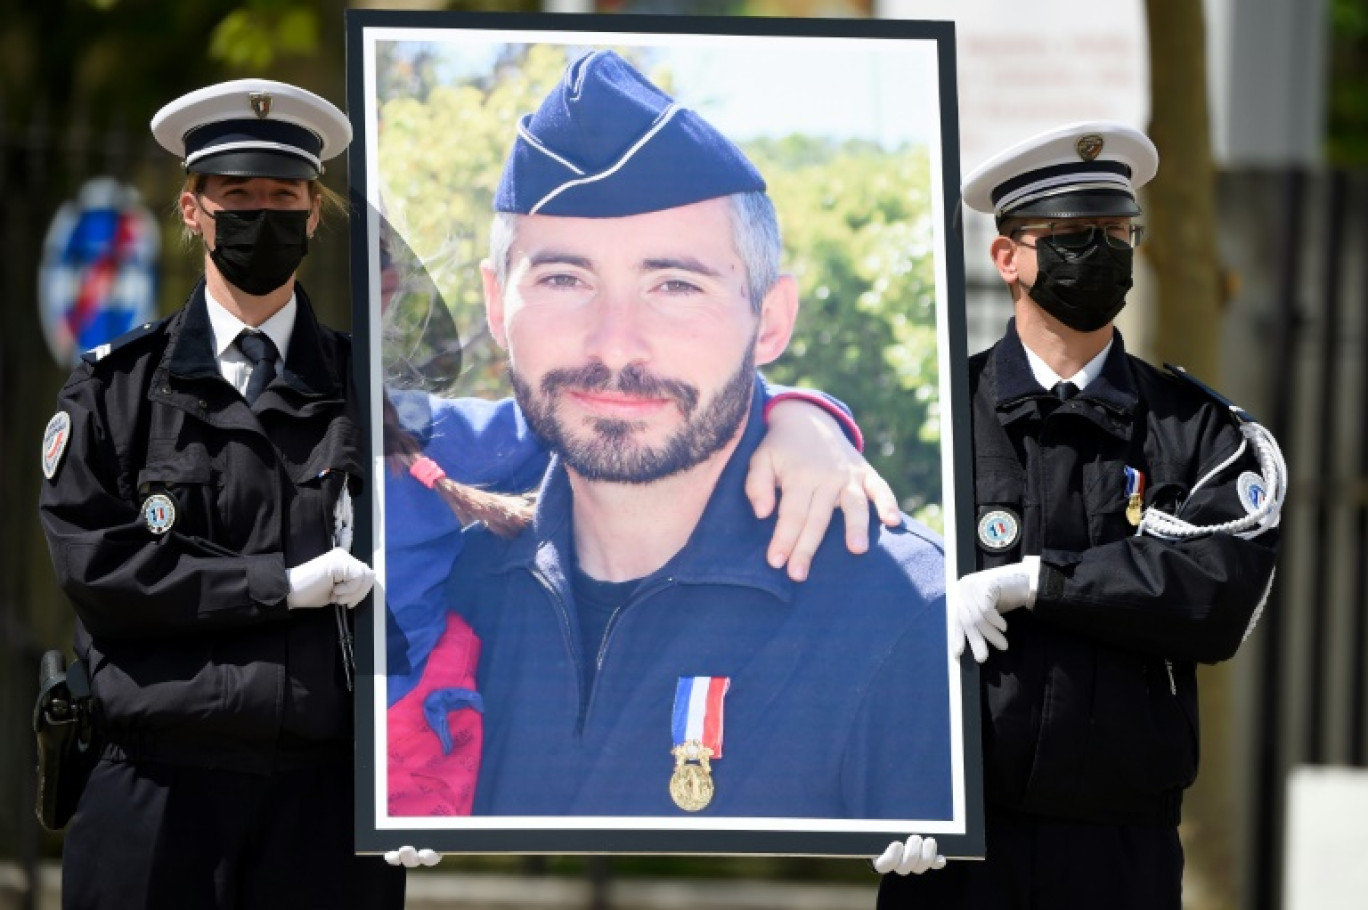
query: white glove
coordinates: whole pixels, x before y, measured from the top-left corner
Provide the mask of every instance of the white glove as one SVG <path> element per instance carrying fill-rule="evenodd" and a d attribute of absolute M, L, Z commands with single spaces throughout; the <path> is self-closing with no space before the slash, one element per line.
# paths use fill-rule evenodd
<path fill-rule="evenodd" d="M 1007 624 L 1002 614 L 1018 608 L 1032 606 L 1035 600 L 1040 569 L 1040 556 L 1028 556 L 1018 563 L 984 570 L 964 575 L 958 582 L 959 604 L 951 632 L 951 653 L 957 660 L 962 653 L 967 639 L 976 661 L 983 663 L 989 655 L 988 643 L 1001 650 L 1007 650 L 1008 644 L 1005 635 Z"/>
<path fill-rule="evenodd" d="M 344 549 L 335 548 L 296 567 L 287 570 L 289 589 L 287 603 L 290 609 L 317 607 L 335 603 L 353 607 L 363 599 L 370 590 L 374 581 L 374 571 Z"/>
<path fill-rule="evenodd" d="M 387 863 L 393 866 L 403 866 L 407 868 L 415 868 L 419 866 L 434 866 L 441 861 L 443 855 L 429 849 L 416 849 L 411 846 L 402 846 L 398 850 L 386 852 L 383 857 Z"/>
<path fill-rule="evenodd" d="M 919 875 L 931 869 L 942 869 L 946 864 L 946 858 L 938 854 L 936 840 L 932 837 L 924 838 L 918 835 L 911 835 L 906 842 L 893 841 L 884 852 L 872 862 L 876 871 L 882 874 L 894 873 L 905 876 L 911 874 Z"/>

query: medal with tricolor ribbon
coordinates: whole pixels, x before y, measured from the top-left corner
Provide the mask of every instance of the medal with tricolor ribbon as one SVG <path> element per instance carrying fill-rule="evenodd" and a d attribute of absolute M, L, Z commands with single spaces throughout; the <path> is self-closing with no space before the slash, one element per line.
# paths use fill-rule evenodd
<path fill-rule="evenodd" d="M 1125 493 L 1128 503 L 1126 510 L 1126 518 L 1132 526 L 1138 527 L 1144 515 L 1143 499 L 1145 487 L 1145 478 L 1144 473 L 1127 465 L 1124 469 L 1126 482 L 1126 488 Z"/>
<path fill-rule="evenodd" d="M 691 812 L 700 811 L 709 804 L 715 791 L 710 762 L 722 758 L 724 699 L 730 685 L 729 677 L 679 677 L 672 714 L 673 753 L 675 765 L 669 786 L 672 799 L 681 809 Z"/>

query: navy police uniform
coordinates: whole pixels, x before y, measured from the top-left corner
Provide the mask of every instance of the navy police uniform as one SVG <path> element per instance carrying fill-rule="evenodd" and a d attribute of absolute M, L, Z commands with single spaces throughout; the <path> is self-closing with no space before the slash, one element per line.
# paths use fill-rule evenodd
<path fill-rule="evenodd" d="M 1195 666 L 1229 659 L 1252 628 L 1271 583 L 1277 544 L 1276 511 L 1258 509 L 1276 485 L 1228 404 L 1178 371 L 1163 372 L 1127 354 L 1116 332 L 1095 376 L 1072 398 L 1047 389 L 1037 379 L 1013 319 L 999 343 L 969 360 L 980 570 L 1040 557 L 1035 604 L 1009 615 L 1008 650 L 992 650 L 981 670 L 986 820 L 986 862 L 956 863 L 918 877 L 884 876 L 879 907 L 1036 908 L 1180 908 L 1183 859 L 1177 833 L 1182 795 L 1198 774 L 1199 737 Z M 1106 125 L 1090 124 L 1061 129 L 1010 151 L 969 177 L 965 202 L 1000 216 L 1034 219 L 1137 215 L 1131 187 L 1152 177 L 1157 158 L 1144 135 Z M 1182 536 L 1148 523 L 1164 512 L 1192 526 Z"/>
<path fill-rule="evenodd" d="M 104 749 L 68 830 L 63 854 L 65 907 L 401 907 L 404 875 L 375 857 L 356 857 L 353 846 L 352 703 L 333 609 L 289 610 L 287 570 L 333 549 L 337 503 L 360 489 L 364 458 L 350 390 L 350 338 L 318 323 L 303 288 L 295 285 L 295 320 L 282 367 L 252 405 L 222 378 L 202 280 L 180 311 L 87 355 L 63 387 L 45 451 L 41 517 L 60 584 L 77 609 L 76 652 L 88 661 L 104 718 Z M 290 85 L 242 79 L 197 92 L 166 107 L 154 121 L 154 133 L 185 159 L 191 172 L 312 179 L 350 137 L 344 116 L 325 101 Z"/>
<path fill-rule="evenodd" d="M 871 522 L 869 553 L 857 556 L 846 551 L 839 529 L 830 529 L 818 550 L 809 579 L 799 585 L 764 561 L 773 521 L 755 521 L 743 491 L 747 463 L 763 433 L 764 392 L 757 384 L 749 422 L 687 544 L 663 567 L 626 587 L 597 626 L 587 614 L 593 586 L 575 575 L 571 489 L 564 466 L 555 458 L 541 490 L 534 527 L 510 542 L 477 527 L 466 532 L 466 549 L 450 580 L 448 602 L 457 604 L 483 642 L 477 682 L 484 701 L 484 750 L 474 808 L 476 814 L 950 819 L 953 811 L 945 641 L 944 556 L 939 539 L 909 519 L 897 530 Z M 704 809 L 687 811 L 671 799 L 671 737 L 679 678 L 727 678 L 724 739 L 710 770 L 716 793 Z M 890 692 L 916 693 L 916 708 L 890 724 L 885 700 Z"/>

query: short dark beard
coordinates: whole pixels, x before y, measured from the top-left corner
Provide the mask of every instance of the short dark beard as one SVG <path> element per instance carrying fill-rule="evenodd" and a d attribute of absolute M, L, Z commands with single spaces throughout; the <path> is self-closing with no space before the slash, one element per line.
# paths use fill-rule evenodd
<path fill-rule="evenodd" d="M 696 466 L 723 448 L 734 436 L 748 412 L 754 388 L 755 365 L 752 345 L 748 345 L 741 366 L 700 412 L 699 391 L 688 383 L 656 377 L 638 366 L 629 366 L 615 373 L 599 362 L 577 368 L 551 371 L 541 380 L 539 392 L 534 393 L 529 383 L 510 368 L 510 376 L 517 400 L 532 430 L 574 471 L 589 481 L 644 484 L 671 476 Z M 588 441 L 571 438 L 558 413 L 558 394 L 566 389 L 597 392 L 610 391 L 647 398 L 666 398 L 673 401 L 684 417 L 684 425 L 658 449 L 632 444 L 631 435 L 642 426 L 639 422 L 620 419 L 586 419 L 594 434 Z"/>

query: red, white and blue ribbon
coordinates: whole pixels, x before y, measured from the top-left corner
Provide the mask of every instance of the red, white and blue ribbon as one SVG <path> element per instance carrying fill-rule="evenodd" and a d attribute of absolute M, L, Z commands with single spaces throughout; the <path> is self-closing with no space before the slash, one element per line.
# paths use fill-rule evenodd
<path fill-rule="evenodd" d="M 730 686 L 729 677 L 678 677 L 673 712 L 672 730 L 675 747 L 697 742 L 710 750 L 712 760 L 722 757 L 723 731 L 723 708 L 725 696 Z"/>
<path fill-rule="evenodd" d="M 1124 469 L 1126 482 L 1125 496 L 1127 501 L 1126 518 L 1131 525 L 1139 528 L 1144 518 L 1144 505 L 1143 500 L 1145 485 L 1145 477 L 1143 472 L 1126 465 Z"/>
<path fill-rule="evenodd" d="M 1126 486 L 1125 495 L 1128 501 L 1137 496 L 1143 498 L 1145 486 L 1145 478 L 1143 472 L 1129 466 L 1125 466 L 1124 469 L 1126 481 Z"/>

